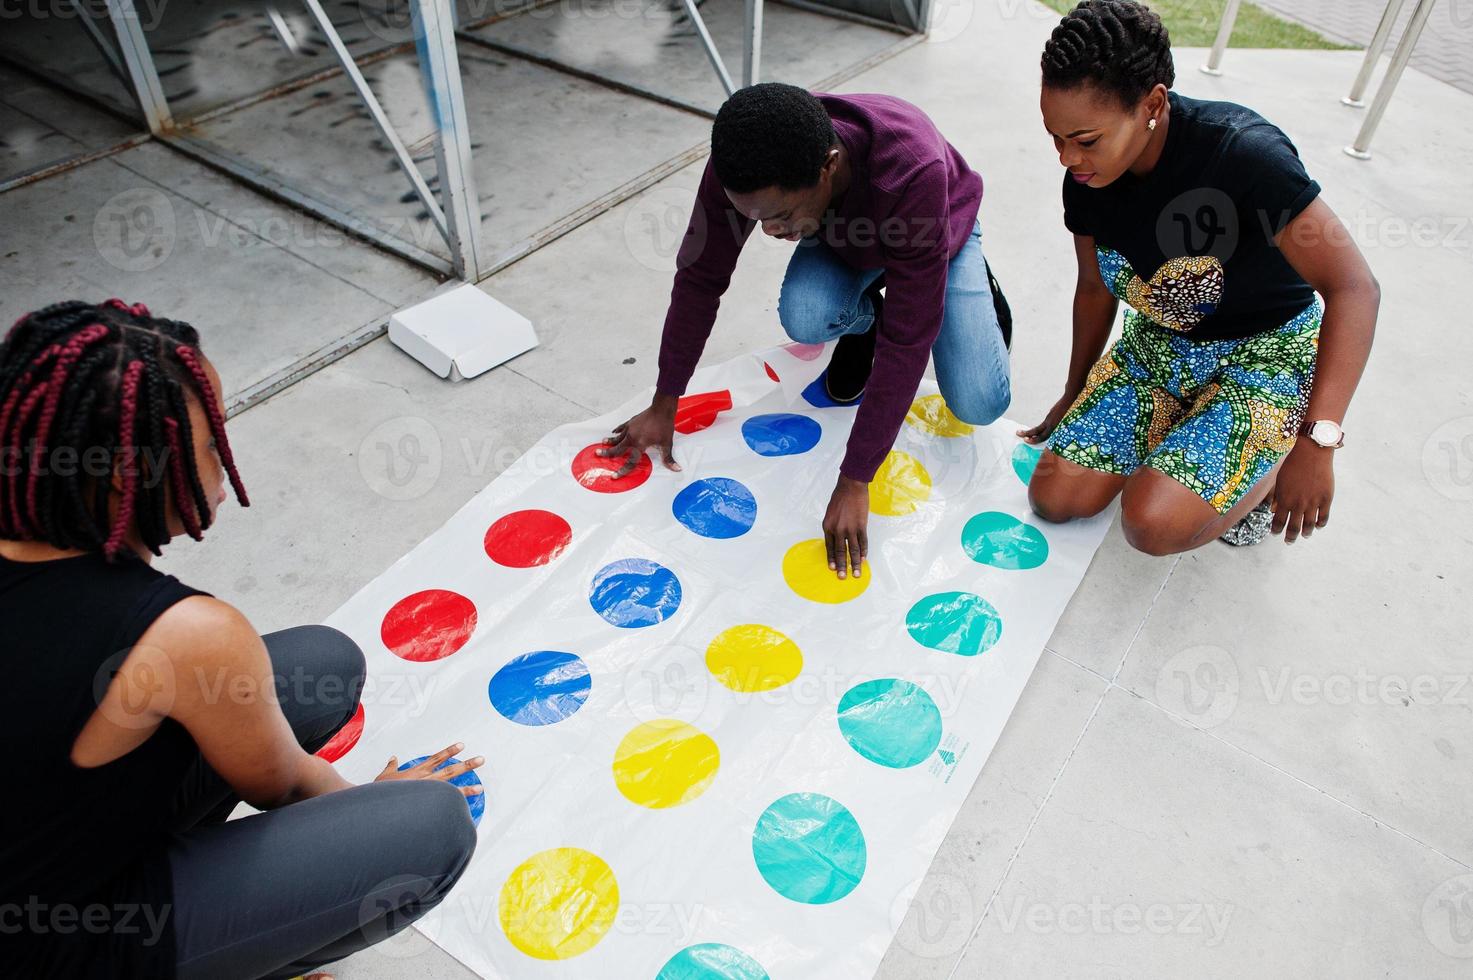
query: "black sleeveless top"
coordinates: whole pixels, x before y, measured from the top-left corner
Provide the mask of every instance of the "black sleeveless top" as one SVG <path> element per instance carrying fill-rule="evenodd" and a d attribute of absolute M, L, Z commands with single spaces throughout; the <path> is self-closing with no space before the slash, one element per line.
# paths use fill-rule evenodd
<path fill-rule="evenodd" d="M 171 826 L 182 781 L 201 755 L 186 729 L 169 719 L 141 745 L 107 765 L 83 770 L 69 760 L 73 745 L 130 649 L 153 622 L 176 601 L 199 593 L 135 558 L 108 565 L 99 553 L 39 562 L 16 562 L 0 557 L 0 737 L 15 792 L 0 809 L 0 946 L 6 974 L 27 977 L 165 977 L 174 975 L 172 885 L 163 847 Z"/>

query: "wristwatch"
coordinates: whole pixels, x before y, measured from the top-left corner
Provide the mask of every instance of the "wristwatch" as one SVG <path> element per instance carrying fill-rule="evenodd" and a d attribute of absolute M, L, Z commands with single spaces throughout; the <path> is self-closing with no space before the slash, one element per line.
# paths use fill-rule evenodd
<path fill-rule="evenodd" d="M 1345 432 L 1338 423 L 1328 420 L 1319 420 L 1309 424 L 1305 430 L 1305 434 L 1315 443 L 1323 448 L 1336 449 L 1343 447 L 1345 439 Z"/>

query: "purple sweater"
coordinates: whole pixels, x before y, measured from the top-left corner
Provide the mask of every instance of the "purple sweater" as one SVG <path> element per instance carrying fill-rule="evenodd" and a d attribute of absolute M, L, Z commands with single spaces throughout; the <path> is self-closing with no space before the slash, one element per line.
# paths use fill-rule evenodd
<path fill-rule="evenodd" d="M 872 375 L 855 420 L 840 471 L 852 479 L 869 482 L 890 449 L 917 390 L 942 321 L 948 265 L 972 232 L 982 196 L 982 181 L 919 108 L 897 98 L 880 94 L 818 95 L 850 156 L 852 183 L 818 233 L 854 269 L 885 269 L 886 299 Z M 662 336 L 657 391 L 667 395 L 683 395 L 704 348 L 740 252 L 755 223 L 734 209 L 708 162 L 677 260 L 677 271 Z"/>

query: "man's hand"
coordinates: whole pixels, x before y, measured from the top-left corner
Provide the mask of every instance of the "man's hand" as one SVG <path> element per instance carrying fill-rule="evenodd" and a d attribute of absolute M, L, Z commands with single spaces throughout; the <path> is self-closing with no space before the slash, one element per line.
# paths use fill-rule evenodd
<path fill-rule="evenodd" d="M 1050 408 L 1041 422 L 1031 428 L 1018 430 L 1016 434 L 1030 444 L 1040 444 L 1048 439 L 1073 403 L 1077 395 L 1066 393 Z"/>
<path fill-rule="evenodd" d="M 829 567 L 836 572 L 839 579 L 844 579 L 851 570 L 855 578 L 860 577 L 867 554 L 867 523 L 869 512 L 869 487 L 867 483 L 860 482 L 841 475 L 829 503 L 823 523 L 823 527 Z"/>
<path fill-rule="evenodd" d="M 1308 539 L 1315 529 L 1327 526 L 1334 490 L 1333 449 L 1322 447 L 1305 438 L 1301 438 L 1287 456 L 1279 472 L 1270 500 L 1274 515 L 1271 527 L 1272 534 L 1284 533 L 1285 543 L 1292 544 L 1301 534 Z"/>
<path fill-rule="evenodd" d="M 604 439 L 604 447 L 596 451 L 599 456 L 606 458 L 628 457 L 613 478 L 618 479 L 631 473 L 649 449 L 658 449 L 665 466 L 674 472 L 682 469 L 673 457 L 674 423 L 679 398 L 657 393 L 650 407 L 614 429 L 613 433 Z"/>

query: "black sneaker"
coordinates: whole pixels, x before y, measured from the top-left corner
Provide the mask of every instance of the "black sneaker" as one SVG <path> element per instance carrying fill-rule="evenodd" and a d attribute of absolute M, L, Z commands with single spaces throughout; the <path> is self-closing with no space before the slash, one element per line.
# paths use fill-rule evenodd
<path fill-rule="evenodd" d="M 854 403 L 863 395 L 872 370 L 878 332 L 883 313 L 883 300 L 877 283 L 865 291 L 872 301 L 875 313 L 874 322 L 869 330 L 862 334 L 847 334 L 839 337 L 825 373 L 825 391 L 832 400 L 840 405 Z"/>
<path fill-rule="evenodd" d="M 987 268 L 987 275 L 1000 330 L 1002 334 L 1006 348 L 1010 351 L 1011 346 L 1013 319 L 1010 306 L 988 263 Z"/>

